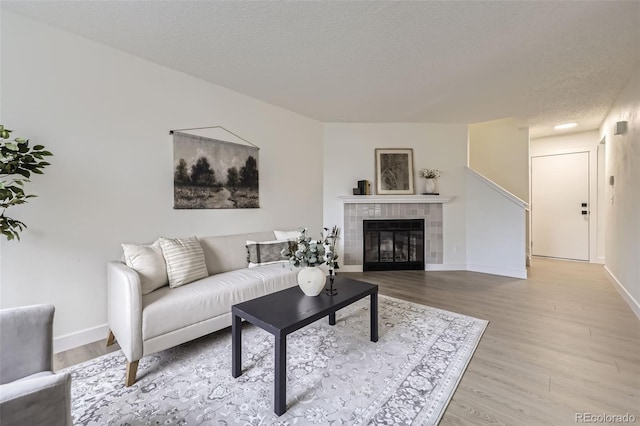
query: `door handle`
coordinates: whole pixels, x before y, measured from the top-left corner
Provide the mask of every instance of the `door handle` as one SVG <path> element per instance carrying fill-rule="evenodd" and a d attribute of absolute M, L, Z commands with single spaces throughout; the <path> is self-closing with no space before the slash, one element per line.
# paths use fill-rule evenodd
<path fill-rule="evenodd" d="M 585 202 L 581 203 L 581 207 L 586 208 L 587 207 L 587 203 L 583 203 Z"/>
<path fill-rule="evenodd" d="M 588 211 L 586 210 L 582 210 L 581 214 L 583 215 L 587 215 L 588 213 Z"/>

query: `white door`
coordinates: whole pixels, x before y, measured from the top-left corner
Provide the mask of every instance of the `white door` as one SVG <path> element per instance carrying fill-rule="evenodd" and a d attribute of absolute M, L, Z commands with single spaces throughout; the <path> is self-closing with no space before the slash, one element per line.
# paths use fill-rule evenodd
<path fill-rule="evenodd" d="M 589 152 L 578 152 L 566 154 L 532 157 L 531 164 L 531 180 L 532 184 L 531 205 L 532 229 L 532 255 L 589 261 L 589 211 L 591 207 L 589 203 Z"/>

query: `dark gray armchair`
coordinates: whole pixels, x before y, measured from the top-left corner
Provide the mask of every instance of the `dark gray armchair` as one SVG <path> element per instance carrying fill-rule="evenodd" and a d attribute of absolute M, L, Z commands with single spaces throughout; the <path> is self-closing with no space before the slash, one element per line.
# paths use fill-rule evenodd
<path fill-rule="evenodd" d="M 54 311 L 54 305 L 38 305 L 0 310 L 0 422 L 1 426 L 28 425 L 66 426 L 73 424 L 70 409 L 70 395 L 71 377 L 69 373 L 54 374 L 52 366 L 52 331 Z"/>

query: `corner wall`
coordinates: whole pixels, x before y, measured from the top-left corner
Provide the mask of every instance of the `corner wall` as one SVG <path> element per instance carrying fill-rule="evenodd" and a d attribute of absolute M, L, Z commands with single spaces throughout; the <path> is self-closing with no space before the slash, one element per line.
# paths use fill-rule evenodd
<path fill-rule="evenodd" d="M 606 222 L 605 267 L 622 295 L 640 319 L 640 68 L 638 68 L 612 108 L 600 129 L 600 135 L 606 140 L 606 165 L 605 172 L 607 183 L 609 176 L 614 176 L 614 185 L 606 184 Z M 614 135 L 614 128 L 617 121 L 627 121 L 627 132 L 621 135 Z"/>
<path fill-rule="evenodd" d="M 343 206 L 338 196 L 352 195 L 352 188 L 357 186 L 357 180 L 368 179 L 372 185 L 372 192 L 375 193 L 375 148 L 412 148 L 414 157 L 414 185 L 417 193 L 424 192 L 424 179 L 418 177 L 418 170 L 422 168 L 436 168 L 445 172 L 438 180 L 438 190 L 443 195 L 450 195 L 455 197 L 451 202 L 443 204 L 443 269 L 464 270 L 466 266 L 466 218 L 465 195 L 465 168 L 467 161 L 467 124 L 359 123 L 326 123 L 324 127 L 324 220 L 325 226 L 339 225 L 344 230 Z M 340 252 L 344 252 L 341 245 Z"/>
<path fill-rule="evenodd" d="M 43 24 L 3 10 L 1 20 L 1 122 L 15 131 L 14 135 L 30 138 L 34 144 L 43 144 L 55 154 L 43 176 L 34 176 L 27 190 L 39 196 L 25 205 L 10 209 L 7 213 L 30 226 L 19 243 L 0 240 L 0 307 L 8 307 L 39 303 L 53 303 L 57 306 L 54 330 L 59 350 L 86 343 L 86 336 L 103 337 L 106 320 L 106 261 L 121 258 L 121 242 L 148 243 L 161 236 L 205 236 L 308 226 L 315 234 L 322 226 L 322 187 L 323 173 L 322 124 L 316 121 Z M 260 209 L 234 210 L 173 210 L 173 149 L 169 129 L 221 125 L 259 146 Z"/>
<path fill-rule="evenodd" d="M 481 174 L 502 187 L 525 202 L 529 203 L 529 133 L 527 127 L 520 126 L 516 120 L 509 118 L 469 125 L 469 166 Z"/>
<path fill-rule="evenodd" d="M 529 135 L 529 129 L 511 117 L 487 122 L 469 124 L 469 167 L 526 203 L 530 202 Z M 525 250 L 526 264 L 529 265 L 531 256 L 530 217 L 528 208 L 525 214 Z"/>
<path fill-rule="evenodd" d="M 500 275 L 524 279 L 527 279 L 526 258 L 526 224 L 525 220 L 527 204 L 471 168 L 466 168 L 467 228 L 467 269 L 471 271 Z"/>

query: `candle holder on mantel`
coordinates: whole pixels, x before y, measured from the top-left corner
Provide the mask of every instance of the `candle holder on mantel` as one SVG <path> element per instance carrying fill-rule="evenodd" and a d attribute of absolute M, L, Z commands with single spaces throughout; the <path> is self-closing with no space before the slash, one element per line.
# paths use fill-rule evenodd
<path fill-rule="evenodd" d="M 334 269 L 330 267 L 329 272 L 329 287 L 325 288 L 325 293 L 330 296 L 333 296 L 338 294 L 337 288 L 333 288 L 334 280 Z"/>

